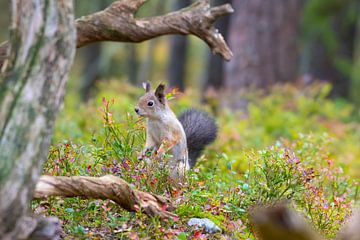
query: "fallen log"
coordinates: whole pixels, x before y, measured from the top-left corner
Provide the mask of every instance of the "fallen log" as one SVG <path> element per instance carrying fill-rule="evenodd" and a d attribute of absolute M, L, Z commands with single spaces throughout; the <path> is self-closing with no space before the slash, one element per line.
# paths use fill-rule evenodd
<path fill-rule="evenodd" d="M 126 210 L 133 212 L 142 211 L 149 216 L 158 216 L 161 218 L 175 218 L 178 216 L 171 212 L 174 208 L 169 199 L 153 194 L 132 189 L 128 183 L 122 179 L 112 175 L 107 175 L 102 177 L 72 176 L 74 177 L 50 176 L 41 176 L 36 186 L 35 191 L 34 198 L 39 199 L 46 198 L 51 196 L 70 197 L 80 197 L 88 199 L 110 199 Z"/>

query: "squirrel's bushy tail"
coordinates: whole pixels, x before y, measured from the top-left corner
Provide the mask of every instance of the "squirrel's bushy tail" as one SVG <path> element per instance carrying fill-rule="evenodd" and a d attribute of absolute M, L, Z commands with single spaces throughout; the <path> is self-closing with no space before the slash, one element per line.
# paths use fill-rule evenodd
<path fill-rule="evenodd" d="M 193 109 L 189 109 L 180 115 L 179 119 L 184 129 L 186 135 L 190 167 L 193 167 L 195 164 L 197 159 L 205 147 L 207 145 L 214 141 L 217 136 L 217 126 L 213 118 L 206 113 L 198 110 Z"/>

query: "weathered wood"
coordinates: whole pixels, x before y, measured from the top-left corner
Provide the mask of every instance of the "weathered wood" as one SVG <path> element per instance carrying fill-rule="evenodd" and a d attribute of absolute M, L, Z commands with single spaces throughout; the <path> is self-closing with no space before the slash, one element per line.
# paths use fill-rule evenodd
<path fill-rule="evenodd" d="M 90 177 L 82 176 L 66 177 L 42 176 L 36 186 L 34 197 L 37 198 L 45 198 L 51 196 L 74 197 L 80 197 L 88 199 L 110 199 L 125 209 L 132 212 L 143 211 L 150 216 L 159 216 L 162 218 L 176 217 L 176 215 L 168 211 L 173 209 L 171 202 L 166 198 L 156 195 L 132 189 L 127 182 L 117 177 L 110 175 L 100 177 Z"/>
<path fill-rule="evenodd" d="M 72 63 L 75 51 L 75 30 L 72 1 L 64 0 L 12 0 L 12 19 L 9 55 L 6 61 L 0 81 L 0 239 L 25 239 L 36 233 L 37 238 L 49 239 L 55 236 L 41 236 L 41 226 L 46 227 L 52 226 L 55 234 L 56 224 L 44 224 L 44 219 L 36 219 L 28 217 L 29 203 L 33 196 L 33 191 L 40 174 L 42 164 L 46 159 L 55 119 L 63 100 L 67 75 Z"/>
<path fill-rule="evenodd" d="M 184 35 L 191 34 L 198 37 L 207 43 L 214 53 L 220 54 L 224 59 L 229 60 L 232 56 L 231 52 L 220 33 L 212 26 L 216 19 L 222 16 L 234 12 L 230 4 L 210 8 L 209 0 L 199 0 L 195 3 L 187 8 L 161 16 L 137 19 L 133 16 L 138 10 L 147 0 L 118 0 L 103 11 L 87 16 L 81 18 L 76 21 L 78 35 L 77 46 L 80 47 L 96 41 L 142 42 L 149 39 L 168 34 L 180 34 Z"/>

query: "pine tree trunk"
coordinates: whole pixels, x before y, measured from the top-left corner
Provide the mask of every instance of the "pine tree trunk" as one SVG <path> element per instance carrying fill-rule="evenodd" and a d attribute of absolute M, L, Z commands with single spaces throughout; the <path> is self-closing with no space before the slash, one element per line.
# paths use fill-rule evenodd
<path fill-rule="evenodd" d="M 12 29 L 10 43 L 10 57 L 4 64 L 6 68 L 0 79 L 0 239 L 17 239 L 38 238 L 42 236 L 35 232 L 41 230 L 40 221 L 26 216 L 29 212 L 29 203 L 33 196 L 33 191 L 40 174 L 42 165 L 46 158 L 55 119 L 63 100 L 67 75 L 74 57 L 76 40 L 72 1 L 64 0 L 12 0 Z M 48 236 L 43 239 L 50 239 L 54 236 Z M 50 234 L 48 230 L 46 234 Z"/>
<path fill-rule="evenodd" d="M 252 86 L 260 88 L 267 88 L 272 84 L 279 82 L 293 81 L 297 76 L 298 72 L 298 45 L 297 41 L 298 37 L 299 18 L 301 13 L 302 0 L 241 0 L 233 2 L 236 14 L 232 15 L 229 33 L 229 43 L 234 54 L 233 60 L 226 64 L 226 72 L 225 87 L 231 91 L 235 91 Z"/>

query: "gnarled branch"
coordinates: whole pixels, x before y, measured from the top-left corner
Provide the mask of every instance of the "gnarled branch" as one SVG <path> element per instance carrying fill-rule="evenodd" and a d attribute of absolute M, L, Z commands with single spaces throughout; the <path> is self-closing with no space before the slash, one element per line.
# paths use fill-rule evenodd
<path fill-rule="evenodd" d="M 226 60 L 230 60 L 233 54 L 227 45 L 222 35 L 212 24 L 220 17 L 233 12 L 231 5 L 227 4 L 210 8 L 209 0 L 199 0 L 187 8 L 172 12 L 165 15 L 145 18 L 135 18 L 134 15 L 138 10 L 147 0 L 117 0 L 104 10 L 99 12 L 82 17 L 76 20 L 77 36 L 77 48 L 82 47 L 94 42 L 105 41 L 128 42 L 140 42 L 164 35 L 171 34 L 194 35 L 206 42 L 214 54 L 219 54 Z M 6 59 L 8 44 L 4 43 L 0 45 L 0 69 Z"/>
<path fill-rule="evenodd" d="M 195 35 L 207 43 L 214 53 L 219 53 L 225 60 L 231 60 L 232 53 L 225 42 L 221 34 L 212 26 L 216 19 L 222 16 L 233 12 L 231 5 L 227 4 L 211 8 L 208 0 L 199 0 L 187 8 L 164 15 L 146 18 L 135 18 L 134 15 L 146 0 L 118 0 L 103 11 L 87 16 L 82 17 L 76 21 L 78 35 L 77 46 L 81 47 L 90 43 L 98 41 L 140 42 L 163 35 L 170 34 L 181 34 L 185 35 L 190 34 Z"/>
<path fill-rule="evenodd" d="M 65 177 L 41 176 L 36 186 L 34 197 L 37 198 L 44 198 L 49 196 L 78 197 L 97 199 L 108 199 L 112 200 L 126 210 L 134 212 L 141 210 L 150 216 L 159 216 L 162 218 L 166 218 L 177 217 L 174 213 L 168 212 L 173 209 L 171 202 L 166 198 L 152 194 L 132 189 L 127 182 L 117 177 L 111 175 L 107 175 L 102 177 L 89 177 L 83 176 Z"/>

